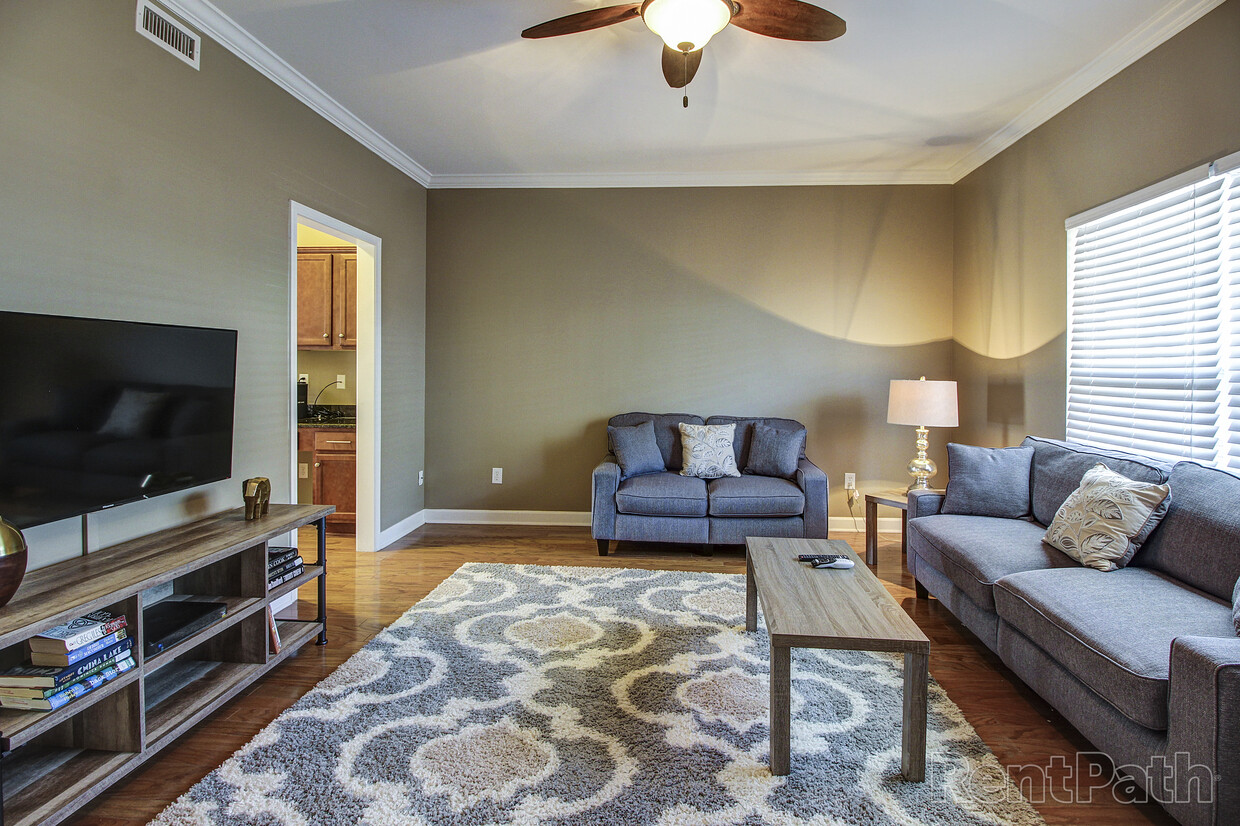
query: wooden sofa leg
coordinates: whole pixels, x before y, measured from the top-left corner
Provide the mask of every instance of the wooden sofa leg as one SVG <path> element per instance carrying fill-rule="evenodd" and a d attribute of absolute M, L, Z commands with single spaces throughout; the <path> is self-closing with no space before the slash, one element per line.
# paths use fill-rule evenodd
<path fill-rule="evenodd" d="M 918 581 L 914 580 L 916 599 L 929 599 L 930 595 L 924 586 Z"/>
<path fill-rule="evenodd" d="M 601 556 L 607 556 L 609 551 L 609 540 L 605 539 L 597 539 L 598 554 Z"/>

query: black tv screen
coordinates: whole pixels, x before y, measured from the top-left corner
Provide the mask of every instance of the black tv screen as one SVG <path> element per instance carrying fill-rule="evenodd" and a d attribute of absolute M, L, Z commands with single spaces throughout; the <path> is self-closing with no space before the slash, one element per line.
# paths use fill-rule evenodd
<path fill-rule="evenodd" d="M 0 311 L 0 325 L 5 341 L 0 357 L 5 385 L 0 398 L 0 515 L 21 529 L 228 478 L 231 474 L 237 331 Z"/>

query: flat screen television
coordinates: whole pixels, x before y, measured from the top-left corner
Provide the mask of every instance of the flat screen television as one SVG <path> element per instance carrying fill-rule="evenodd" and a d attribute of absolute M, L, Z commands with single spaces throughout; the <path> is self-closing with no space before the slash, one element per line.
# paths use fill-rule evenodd
<path fill-rule="evenodd" d="M 0 515 L 21 529 L 226 479 L 231 475 L 237 342 L 237 331 L 0 311 L 2 382 L 0 393 Z"/>

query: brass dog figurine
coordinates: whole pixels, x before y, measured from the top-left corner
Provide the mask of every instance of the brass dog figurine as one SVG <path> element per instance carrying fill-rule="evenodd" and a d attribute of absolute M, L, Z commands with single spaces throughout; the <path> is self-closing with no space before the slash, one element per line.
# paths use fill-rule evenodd
<path fill-rule="evenodd" d="M 255 477 L 244 481 L 242 485 L 243 497 L 245 504 L 245 520 L 250 521 L 268 514 L 271 488 L 269 479 L 264 477 Z"/>

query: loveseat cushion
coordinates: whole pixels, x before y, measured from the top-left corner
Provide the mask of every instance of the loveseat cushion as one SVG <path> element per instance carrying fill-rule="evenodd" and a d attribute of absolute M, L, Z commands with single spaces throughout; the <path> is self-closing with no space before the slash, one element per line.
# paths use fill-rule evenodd
<path fill-rule="evenodd" d="M 682 467 L 682 447 L 680 438 L 679 423 L 701 425 L 705 421 L 699 416 L 688 414 L 655 414 L 638 412 L 615 415 L 608 421 L 608 425 L 615 427 L 631 427 L 648 421 L 652 423 L 655 434 L 656 443 L 662 456 L 665 469 L 679 471 Z M 615 452 L 611 444 L 609 439 L 609 452 Z"/>
<path fill-rule="evenodd" d="M 1025 520 L 990 517 L 939 514 L 908 520 L 907 539 L 909 549 L 949 578 L 979 606 L 994 611 L 993 585 L 1002 578 L 1017 572 L 1054 568 L 1076 567 L 1077 563 L 1066 555 L 1042 542 L 1044 531 L 1040 526 Z"/>
<path fill-rule="evenodd" d="M 805 505 L 804 493 L 792 482 L 779 478 L 752 475 L 739 477 L 728 477 L 712 480 L 707 486 L 710 516 L 751 517 L 774 516 L 797 516 L 803 513 Z"/>
<path fill-rule="evenodd" d="M 805 426 L 794 420 L 773 417 L 763 418 L 723 416 L 711 416 L 706 419 L 706 424 L 717 425 L 735 423 L 736 429 L 733 444 L 738 468 L 745 468 L 749 461 L 749 454 L 753 439 L 752 424 L 759 424 L 785 431 L 805 431 Z M 799 458 L 805 457 L 805 440 L 801 441 Z"/>
<path fill-rule="evenodd" d="M 1171 501 L 1165 518 L 1134 557 L 1131 564 L 1161 571 L 1221 599 L 1230 599 L 1235 583 L 1240 576 L 1240 478 L 1224 470 L 1205 467 L 1190 460 L 1175 464 L 1171 472 Z"/>
<path fill-rule="evenodd" d="M 1168 717 L 1168 688 L 1171 642 L 1179 636 L 1232 636 L 1230 605 L 1187 587 L 1160 573 L 1131 567 L 1108 573 L 1078 566 L 1069 570 L 1029 571 L 1002 578 L 994 588 L 997 611 L 1002 619 L 1057 660 L 1068 671 L 1130 719 L 1152 730 L 1166 730 Z"/>
<path fill-rule="evenodd" d="M 1043 525 L 1049 525 L 1060 507 L 1070 494 L 1078 488 L 1085 473 L 1100 461 L 1111 470 L 1135 481 L 1162 484 L 1167 482 L 1171 469 L 1168 465 L 1136 455 L 1098 449 L 1088 446 L 1029 436 L 1022 442 L 1022 446 L 1032 446 L 1034 451 L 1031 474 L 1031 501 L 1033 517 Z"/>
<path fill-rule="evenodd" d="M 687 477 L 671 472 L 662 472 L 628 478 L 620 483 L 615 497 L 618 513 L 651 516 L 702 517 L 707 516 L 707 497 L 705 480 L 694 477 Z"/>

